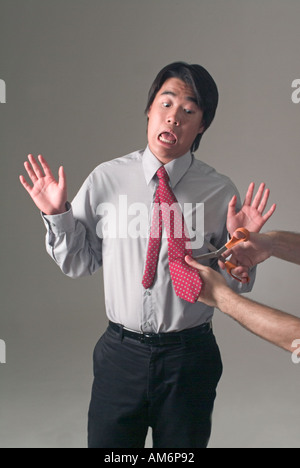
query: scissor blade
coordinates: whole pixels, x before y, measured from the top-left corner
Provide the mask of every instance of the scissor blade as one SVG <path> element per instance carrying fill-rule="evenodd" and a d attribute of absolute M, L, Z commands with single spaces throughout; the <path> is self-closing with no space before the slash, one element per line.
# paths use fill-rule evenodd
<path fill-rule="evenodd" d="M 214 245 L 209 242 L 210 241 L 205 240 L 204 243 L 204 245 L 208 248 L 210 252 L 217 252 L 218 250 Z"/>
<path fill-rule="evenodd" d="M 225 246 L 221 248 L 216 252 L 217 256 L 218 257 L 222 256 L 223 253 L 227 251 L 225 250 L 228 250 L 226 246 L 225 244 Z"/>
<path fill-rule="evenodd" d="M 197 256 L 195 256 L 194 259 L 201 260 L 206 259 L 217 258 L 216 252 L 211 252 L 209 253 L 204 254 Z"/>
<path fill-rule="evenodd" d="M 204 244 L 210 251 L 209 253 L 204 254 L 194 257 L 196 259 L 205 259 L 218 258 L 220 254 L 218 249 L 208 241 L 206 240 L 205 239 Z M 220 250 L 224 250 L 222 249 L 224 248 L 220 249 Z"/>

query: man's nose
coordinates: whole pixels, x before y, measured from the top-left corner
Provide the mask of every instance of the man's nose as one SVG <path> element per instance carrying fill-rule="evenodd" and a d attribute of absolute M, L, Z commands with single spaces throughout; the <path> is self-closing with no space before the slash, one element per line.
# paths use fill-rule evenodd
<path fill-rule="evenodd" d="M 175 111 L 170 112 L 170 114 L 168 114 L 167 121 L 167 123 L 172 125 L 179 126 L 181 122 L 180 115 L 179 117 L 179 112 L 174 110 Z"/>

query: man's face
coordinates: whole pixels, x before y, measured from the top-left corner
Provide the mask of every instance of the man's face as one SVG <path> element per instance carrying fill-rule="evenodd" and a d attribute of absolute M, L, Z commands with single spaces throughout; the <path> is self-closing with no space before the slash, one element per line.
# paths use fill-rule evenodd
<path fill-rule="evenodd" d="M 205 128 L 203 122 L 203 113 L 196 103 L 195 95 L 191 87 L 178 78 L 171 78 L 166 80 L 158 92 L 152 104 L 148 113 L 148 143 L 151 151 L 162 163 L 166 163 L 183 155 L 189 151 L 197 135 L 203 132 Z"/>

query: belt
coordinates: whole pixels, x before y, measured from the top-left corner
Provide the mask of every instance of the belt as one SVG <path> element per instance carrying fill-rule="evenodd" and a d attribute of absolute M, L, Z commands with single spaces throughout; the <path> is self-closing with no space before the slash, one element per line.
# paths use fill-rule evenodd
<path fill-rule="evenodd" d="M 120 336 L 130 338 L 144 344 L 155 345 L 162 345 L 183 343 L 192 339 L 196 339 L 203 335 L 208 334 L 212 329 L 212 322 L 206 323 L 194 328 L 184 330 L 179 332 L 161 333 L 157 334 L 153 333 L 140 333 L 129 330 L 120 325 L 113 322 L 109 321 L 109 328 L 119 333 Z"/>

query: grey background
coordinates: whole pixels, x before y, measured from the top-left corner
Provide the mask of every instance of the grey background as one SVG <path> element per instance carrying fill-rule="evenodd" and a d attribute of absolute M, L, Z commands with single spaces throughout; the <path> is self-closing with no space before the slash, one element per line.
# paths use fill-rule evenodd
<path fill-rule="evenodd" d="M 1 204 L 1 301 L 0 338 L 6 341 L 8 363 L 0 365 L 0 447 L 86 447 L 86 419 L 92 380 L 92 351 L 97 340 L 106 327 L 101 272 L 92 277 L 74 281 L 64 276 L 44 251 L 45 230 L 37 210 L 17 179 L 28 153 L 43 153 L 55 171 L 64 163 L 68 179 L 70 201 L 90 171 L 101 162 L 146 146 L 146 120 L 143 113 L 149 88 L 156 73 L 166 64 L 176 60 L 200 63 L 214 76 L 220 90 L 220 105 L 215 122 L 203 138 L 197 156 L 231 177 L 243 197 L 250 182 L 266 182 L 271 191 L 272 202 L 278 202 L 277 211 L 264 230 L 282 229 L 299 231 L 300 105 L 291 103 L 292 81 L 300 77 L 299 58 L 299 30 L 300 4 L 298 0 L 90 0 L 0 0 L 0 78 L 5 80 L 7 88 L 7 104 L 0 104 Z M 300 365 L 293 364 L 289 354 L 251 335 L 230 319 L 216 311 L 214 325 L 224 362 L 224 374 L 218 390 L 210 447 L 300 447 L 299 379 Z M 256 285 L 250 297 L 299 316 L 299 267 L 273 259 L 259 267 Z"/>

